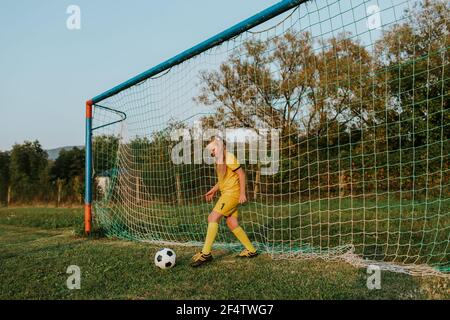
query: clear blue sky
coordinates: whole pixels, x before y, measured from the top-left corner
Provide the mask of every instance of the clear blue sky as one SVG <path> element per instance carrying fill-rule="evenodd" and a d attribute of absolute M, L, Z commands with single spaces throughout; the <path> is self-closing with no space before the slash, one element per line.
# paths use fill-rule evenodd
<path fill-rule="evenodd" d="M 84 105 L 85 101 L 136 75 L 281 0 L 91 0 L 0 0 L 0 150 L 9 150 L 14 143 L 38 139 L 45 149 L 71 145 L 84 145 Z M 372 4 L 380 5 L 382 13 L 382 24 L 387 25 L 398 19 L 408 0 L 363 0 L 341 1 L 316 0 L 334 19 L 325 19 L 318 31 L 337 30 L 343 24 L 350 23 L 347 28 L 355 27 L 360 38 L 370 40 L 366 24 L 366 8 Z M 81 7 L 81 30 L 70 30 L 65 26 L 69 15 L 65 12 L 70 4 Z M 380 35 L 379 31 L 371 31 L 372 36 Z"/>
<path fill-rule="evenodd" d="M 279 1 L 277 0 L 158 0 L 70 0 L 2 0 L 0 4 L 0 150 L 9 150 L 14 143 L 38 139 L 45 149 L 63 146 L 84 144 L 84 101 L 213 35 L 249 16 Z M 67 7 L 72 4 L 81 7 L 81 30 L 71 31 L 66 28 Z"/>

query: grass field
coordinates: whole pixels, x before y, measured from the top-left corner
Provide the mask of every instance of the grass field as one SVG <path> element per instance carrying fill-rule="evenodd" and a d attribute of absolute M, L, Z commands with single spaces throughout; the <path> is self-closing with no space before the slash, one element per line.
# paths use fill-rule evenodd
<path fill-rule="evenodd" d="M 294 254 L 300 252 L 319 252 L 323 255 L 330 254 L 337 248 L 347 247 L 351 244 L 356 254 L 365 259 L 405 264 L 422 264 L 444 269 L 449 267 L 450 256 L 448 252 L 450 225 L 450 202 L 446 200 L 410 201 L 400 201 L 396 199 L 382 200 L 329 198 L 320 200 L 282 202 L 270 204 L 259 202 L 251 202 L 239 208 L 240 222 L 250 237 L 258 246 L 260 250 L 271 253 Z M 211 209 L 211 204 L 206 203 L 178 205 L 162 204 L 133 205 L 128 202 L 123 205 L 97 203 L 95 212 L 108 234 L 122 239 L 159 241 L 170 239 L 175 242 L 186 243 L 200 243 L 204 240 L 206 215 Z M 225 231 L 219 233 L 216 243 L 223 243 L 227 249 L 236 249 L 229 245 L 237 242 L 232 233 Z M 228 230 L 223 220 L 221 229 Z"/>
<path fill-rule="evenodd" d="M 416 277 L 382 271 L 382 290 L 368 290 L 366 286 L 367 276 L 365 269 L 357 269 L 345 263 L 327 262 L 320 260 L 273 260 L 264 254 L 253 260 L 236 260 L 231 252 L 216 250 L 214 262 L 207 266 L 194 270 L 187 265 L 196 248 L 174 247 L 178 256 L 177 267 L 165 271 L 154 268 L 152 260 L 158 247 L 153 245 L 104 238 L 88 239 L 76 235 L 83 220 L 82 209 L 28 208 L 0 208 L 0 299 L 450 299 L 450 280 L 433 277 Z M 81 290 L 68 290 L 66 286 L 67 277 L 66 270 L 69 265 L 78 265 L 81 269 Z"/>

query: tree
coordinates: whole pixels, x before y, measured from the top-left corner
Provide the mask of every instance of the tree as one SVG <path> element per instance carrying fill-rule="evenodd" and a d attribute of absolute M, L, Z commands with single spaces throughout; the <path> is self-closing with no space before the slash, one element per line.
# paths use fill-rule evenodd
<path fill-rule="evenodd" d="M 101 135 L 93 137 L 93 150 L 95 150 L 95 159 L 102 159 L 102 161 L 94 161 L 94 172 L 96 175 L 100 174 L 104 174 L 108 172 L 117 168 L 117 156 L 119 148 L 119 138 L 113 135 Z"/>
<path fill-rule="evenodd" d="M 372 95 L 375 89 L 372 69 L 373 65 L 373 59 L 369 53 L 357 40 L 351 39 L 351 33 L 342 33 L 321 43 L 322 51 L 318 53 L 315 71 L 316 82 L 310 93 L 311 103 L 306 117 L 302 117 L 302 126 L 306 128 L 307 136 L 321 136 L 326 129 L 329 137 L 339 132 L 339 127 L 344 129 L 369 127 L 373 125 L 374 121 L 373 115 L 375 110 L 379 110 L 381 106 L 373 103 Z"/>
<path fill-rule="evenodd" d="M 417 189 L 426 190 L 427 194 L 442 192 L 433 186 L 446 185 L 447 177 L 442 171 L 449 160 L 450 148 L 449 144 L 444 142 L 450 140 L 450 99 L 450 71 L 448 67 L 450 63 L 449 51 L 450 45 L 450 6 L 448 2 L 436 0 L 424 0 L 407 11 L 405 21 L 390 28 L 376 44 L 376 57 L 379 68 L 384 70 L 380 75 L 380 81 L 386 84 L 390 96 L 385 113 L 379 113 L 379 122 L 387 124 L 379 127 L 377 140 L 380 146 L 390 146 L 389 163 L 402 163 L 401 169 L 390 170 L 391 186 L 407 190 Z M 402 177 L 412 177 L 412 179 L 402 179 Z"/>
<path fill-rule="evenodd" d="M 215 114 L 203 119 L 203 126 L 208 127 L 242 127 L 255 129 L 264 128 L 280 129 L 281 142 L 280 147 L 280 173 L 266 181 L 275 188 L 283 188 L 284 193 L 294 192 L 290 188 L 298 188 L 287 182 L 293 180 L 308 181 L 299 177 L 305 173 L 291 169 L 303 167 L 309 163 L 308 157 L 312 150 L 323 150 L 316 156 L 324 160 L 330 155 L 324 150 L 339 150 L 331 147 L 349 140 L 350 135 L 356 138 L 353 143 L 360 139 L 358 132 L 374 123 L 373 110 L 382 108 L 382 104 L 373 104 L 373 95 L 379 88 L 373 85 L 374 80 L 372 76 L 373 58 L 358 41 L 351 39 L 351 34 L 343 33 L 335 37 L 316 43 L 308 32 L 298 33 L 288 32 L 283 35 L 264 42 L 252 40 L 244 43 L 242 49 L 233 55 L 221 65 L 219 71 L 201 72 L 202 85 L 201 92 L 196 102 L 217 108 Z M 314 50 L 316 44 L 321 45 L 322 51 Z M 311 170 L 317 174 L 320 170 L 317 166 Z M 257 171 L 255 178 L 259 176 Z"/>
<path fill-rule="evenodd" d="M 373 54 L 350 33 L 343 33 L 317 42 L 308 32 L 296 33 L 289 31 L 281 36 L 264 41 L 250 40 L 243 43 L 242 48 L 228 58 L 217 71 L 201 71 L 201 94 L 195 99 L 198 103 L 215 108 L 215 113 L 203 119 L 203 126 L 208 128 L 239 127 L 258 129 L 264 127 L 281 129 L 280 172 L 262 184 L 269 187 L 265 192 L 290 194 L 304 190 L 310 193 L 311 185 L 323 186 L 328 191 L 336 185 L 352 184 L 352 193 L 367 192 L 374 190 L 426 190 L 443 182 L 442 171 L 448 161 L 450 145 L 442 142 L 450 140 L 449 79 L 450 16 L 449 3 L 437 0 L 425 0 L 405 12 L 402 22 L 389 28 L 376 43 Z M 300 181 L 291 185 L 289 181 Z"/>
<path fill-rule="evenodd" d="M 320 43 L 323 50 L 316 54 L 313 49 L 315 43 L 308 32 L 295 34 L 290 32 L 265 42 L 252 40 L 246 42 L 241 50 L 234 54 L 220 66 L 220 71 L 201 72 L 202 85 L 201 94 L 195 100 L 203 104 L 216 107 L 216 114 L 203 119 L 206 126 L 234 126 L 256 128 L 262 122 L 272 128 L 282 129 L 282 136 L 293 134 L 321 135 L 325 127 L 330 128 L 330 124 L 338 123 L 342 126 L 359 124 L 360 128 L 364 124 L 369 125 L 373 124 L 372 113 L 365 112 L 372 107 L 371 91 L 366 89 L 373 87 L 372 69 L 373 65 L 372 57 L 363 46 L 351 38 L 351 34 L 343 33 Z"/>
<path fill-rule="evenodd" d="M 62 179 L 67 181 L 71 179 L 76 176 L 82 177 L 84 174 L 84 163 L 85 155 L 84 150 L 75 147 L 70 150 L 66 150 L 62 149 L 50 170 L 50 176 L 52 181 L 55 181 L 57 179 Z"/>
<path fill-rule="evenodd" d="M 402 122 L 401 133 L 405 138 L 397 143 L 419 147 L 431 142 L 450 139 L 450 129 L 447 125 L 450 121 L 450 103 L 448 97 L 450 93 L 450 70 L 448 66 L 450 62 L 449 52 L 450 40 L 450 6 L 448 2 L 435 0 L 426 0 L 417 4 L 406 12 L 407 18 L 404 23 L 394 25 L 376 44 L 378 65 L 386 70 L 384 81 L 389 84 L 390 92 L 392 96 L 390 108 L 390 122 Z M 441 132 L 440 128 L 444 128 L 443 137 Z"/>
<path fill-rule="evenodd" d="M 84 163 L 85 155 L 84 151 L 75 147 L 69 151 L 62 149 L 50 170 L 50 177 L 51 181 L 57 188 L 58 199 L 57 203 L 59 204 L 62 198 L 66 198 L 66 201 L 79 203 L 81 202 L 84 186 L 82 182 L 84 174 Z"/>
<path fill-rule="evenodd" d="M 299 34 L 287 33 L 283 37 L 266 42 L 252 40 L 244 43 L 243 48 L 233 55 L 221 65 L 219 71 L 201 72 L 202 85 L 202 94 L 195 101 L 204 104 L 216 107 L 216 114 L 204 119 L 204 124 L 208 127 L 224 126 L 229 127 L 237 126 L 256 129 L 262 125 L 268 127 L 281 130 L 283 136 L 287 136 L 291 131 L 295 131 L 298 127 L 297 117 L 301 107 L 314 85 L 313 69 L 315 57 L 312 48 L 312 42 L 309 32 Z"/>
<path fill-rule="evenodd" d="M 8 190 L 10 182 L 9 176 L 10 164 L 10 156 L 8 152 L 0 152 L 0 204 L 4 203 L 6 206 L 7 202 Z"/>
<path fill-rule="evenodd" d="M 12 190 L 12 199 L 16 202 L 29 202 L 35 200 L 42 200 L 47 199 L 49 195 L 48 174 L 48 155 L 42 148 L 39 142 L 37 140 L 33 142 L 26 141 L 22 144 L 15 144 L 12 149 L 10 157 L 10 178 Z"/>

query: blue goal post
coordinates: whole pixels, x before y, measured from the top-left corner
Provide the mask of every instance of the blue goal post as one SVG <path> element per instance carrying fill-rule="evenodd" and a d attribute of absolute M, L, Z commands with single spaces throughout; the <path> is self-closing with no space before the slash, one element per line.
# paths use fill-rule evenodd
<path fill-rule="evenodd" d="M 239 23 L 218 34 L 150 69 L 122 83 L 117 86 L 98 95 L 86 102 L 86 117 L 85 124 L 86 128 L 85 145 L 85 233 L 91 233 L 92 208 L 92 177 L 93 172 L 92 165 L 93 160 L 92 153 L 92 126 L 93 106 L 98 103 L 148 79 L 204 52 L 229 40 L 240 34 L 249 30 L 289 10 L 299 6 L 310 0 L 284 0 Z"/>

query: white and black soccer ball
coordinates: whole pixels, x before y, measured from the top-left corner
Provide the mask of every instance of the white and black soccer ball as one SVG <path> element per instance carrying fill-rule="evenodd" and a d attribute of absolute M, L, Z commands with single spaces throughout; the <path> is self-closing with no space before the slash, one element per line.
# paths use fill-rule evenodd
<path fill-rule="evenodd" d="M 162 269 L 167 269 L 171 268 L 175 266 L 176 260 L 176 255 L 174 251 L 170 249 L 166 248 L 164 248 L 156 253 L 154 260 L 156 266 Z"/>

